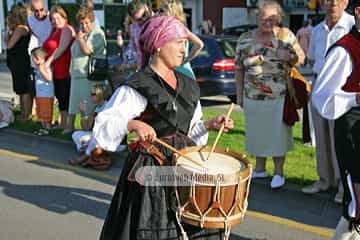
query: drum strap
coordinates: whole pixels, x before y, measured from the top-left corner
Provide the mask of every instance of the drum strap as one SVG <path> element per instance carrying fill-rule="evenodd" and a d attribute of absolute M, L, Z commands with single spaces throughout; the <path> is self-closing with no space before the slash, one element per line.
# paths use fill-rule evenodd
<path fill-rule="evenodd" d="M 161 167 L 163 165 L 166 158 L 165 157 L 159 150 L 156 146 L 147 142 L 140 142 L 139 140 L 139 144 L 151 154 L 154 156 L 154 157 L 158 162 Z"/>

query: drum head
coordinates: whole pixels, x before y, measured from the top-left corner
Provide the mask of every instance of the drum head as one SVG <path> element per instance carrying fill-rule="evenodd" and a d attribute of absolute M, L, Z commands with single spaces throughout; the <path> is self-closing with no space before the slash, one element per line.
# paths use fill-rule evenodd
<path fill-rule="evenodd" d="M 214 152 L 211 154 L 209 159 L 207 159 L 209 152 L 190 152 L 185 155 L 191 158 L 199 160 L 203 162 L 206 168 L 202 168 L 189 160 L 185 158 L 180 156 L 177 160 L 177 164 L 182 166 L 182 167 L 197 173 L 205 173 L 214 175 L 221 174 L 234 174 L 245 169 L 245 164 L 241 162 L 235 158 L 231 156 L 220 153 Z"/>

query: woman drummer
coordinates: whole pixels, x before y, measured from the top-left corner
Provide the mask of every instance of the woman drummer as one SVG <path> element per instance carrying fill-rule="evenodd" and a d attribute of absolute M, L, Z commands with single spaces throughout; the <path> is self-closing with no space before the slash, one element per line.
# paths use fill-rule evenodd
<path fill-rule="evenodd" d="M 170 189 L 163 186 L 148 186 L 142 185 L 135 181 L 135 175 L 138 169 L 143 166 L 156 166 L 162 164 L 152 154 L 143 147 L 145 142 L 151 143 L 157 137 L 178 149 L 194 145 L 205 145 L 207 141 L 208 130 L 220 128 L 223 122 L 226 130 L 233 128 L 233 121 L 222 116 L 216 117 L 206 121 L 202 121 L 202 112 L 199 100 L 199 87 L 193 80 L 178 72 L 173 70 L 182 63 L 185 50 L 185 42 L 188 38 L 184 25 L 174 17 L 164 16 L 157 16 L 147 21 L 143 26 L 140 37 L 140 42 L 143 49 L 142 70 L 136 73 L 123 85 L 119 87 L 108 103 L 107 107 L 96 118 L 94 129 L 94 140 L 91 144 L 93 148 L 100 147 L 113 152 L 128 132 L 135 132 L 139 138 L 138 144 L 134 145 L 127 159 L 115 191 L 108 214 L 105 220 L 100 239 L 179 239 L 187 233 L 188 238 L 220 239 L 223 235 L 222 231 L 202 229 L 183 224 L 181 229 L 177 221 L 172 206 Z M 163 147 L 154 143 L 155 147 L 165 156 L 164 165 L 170 165 L 172 153 Z M 179 230 L 184 228 L 186 233 Z"/>

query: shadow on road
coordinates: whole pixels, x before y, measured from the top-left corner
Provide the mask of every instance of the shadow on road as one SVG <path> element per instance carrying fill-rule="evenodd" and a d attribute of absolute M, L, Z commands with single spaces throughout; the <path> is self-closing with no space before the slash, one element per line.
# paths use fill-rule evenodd
<path fill-rule="evenodd" d="M 62 187 L 50 185 L 30 185 L 14 184 L 0 179 L 0 187 L 3 193 L 12 198 L 29 203 L 46 210 L 62 214 L 73 212 L 80 212 L 100 219 L 104 219 L 112 196 L 109 194 L 92 190 L 69 187 Z"/>

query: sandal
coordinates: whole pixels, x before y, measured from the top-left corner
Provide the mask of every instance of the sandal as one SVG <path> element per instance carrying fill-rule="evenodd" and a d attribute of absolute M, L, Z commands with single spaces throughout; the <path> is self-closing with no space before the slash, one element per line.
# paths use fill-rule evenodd
<path fill-rule="evenodd" d="M 41 128 L 42 129 L 38 129 L 40 130 L 34 132 L 35 135 L 40 136 L 48 136 L 50 134 L 49 130 Z"/>
<path fill-rule="evenodd" d="M 75 158 L 69 160 L 69 164 L 72 165 L 79 165 L 85 162 L 88 158 L 88 156 L 86 155 L 85 155 Z"/>

